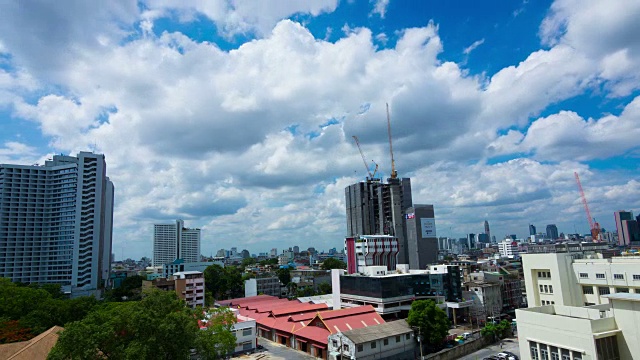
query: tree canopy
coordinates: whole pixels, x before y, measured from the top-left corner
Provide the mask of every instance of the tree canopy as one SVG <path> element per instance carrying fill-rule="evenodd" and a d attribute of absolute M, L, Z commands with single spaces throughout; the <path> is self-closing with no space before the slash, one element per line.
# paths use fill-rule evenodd
<path fill-rule="evenodd" d="M 278 269 L 276 273 L 281 283 L 286 286 L 287 285 L 291 282 L 291 278 L 290 271 L 288 268 L 280 268 L 282 269 Z"/>
<path fill-rule="evenodd" d="M 431 300 L 417 300 L 412 303 L 411 309 L 408 314 L 407 322 L 410 326 L 418 328 L 424 340 L 424 343 L 431 347 L 439 347 L 448 333 L 450 324 L 449 320 L 445 312 L 437 306 L 435 302 Z"/>
<path fill-rule="evenodd" d="M 94 297 L 81 297 L 73 299 L 65 299 L 58 285 L 28 285 L 13 283 L 8 279 L 0 278 L 0 343 L 27 340 L 43 332 L 53 326 L 64 326 L 66 323 L 82 319 L 98 302 Z"/>
<path fill-rule="evenodd" d="M 216 264 L 213 264 L 206 268 L 204 272 L 205 282 L 205 289 L 210 300 L 211 298 L 220 300 L 240 297 L 244 295 L 244 286 L 242 278 L 242 272 L 239 268 L 232 266 L 222 267 Z"/>
<path fill-rule="evenodd" d="M 115 303 L 106 303 L 97 307 L 82 320 L 67 324 L 56 345 L 50 353 L 48 359 L 53 360 L 74 358 L 85 359 L 189 359 L 192 349 L 196 350 L 208 359 L 216 359 L 229 352 L 230 340 L 231 336 L 235 347 L 235 338 L 229 329 L 234 322 L 225 311 L 221 309 L 222 325 L 216 322 L 206 331 L 200 331 L 198 324 L 198 318 L 202 317 L 202 310 L 192 310 L 173 292 L 154 290 L 149 292 L 139 301 Z"/>
<path fill-rule="evenodd" d="M 328 258 L 322 263 L 321 267 L 323 270 L 340 269 L 346 269 L 346 263 L 338 259 L 334 258 Z"/>
<path fill-rule="evenodd" d="M 497 324 L 491 323 L 487 323 L 481 331 L 482 336 L 492 337 L 495 341 L 497 337 L 498 338 L 503 338 L 509 335 L 511 328 L 511 324 L 508 320 L 503 320 Z"/>

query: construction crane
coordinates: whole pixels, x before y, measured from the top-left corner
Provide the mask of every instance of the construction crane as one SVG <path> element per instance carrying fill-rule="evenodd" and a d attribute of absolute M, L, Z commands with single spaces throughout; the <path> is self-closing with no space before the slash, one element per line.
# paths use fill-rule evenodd
<path fill-rule="evenodd" d="M 361 148 L 358 138 L 354 134 L 353 139 L 354 139 L 362 158 L 364 164 L 369 176 L 369 179 L 373 180 L 374 179 L 378 169 L 378 165 L 375 161 L 371 160 L 375 165 L 375 167 L 373 173 L 371 172 L 370 168 L 367 163 L 365 156 Z"/>
<path fill-rule="evenodd" d="M 594 242 L 599 240 L 600 228 L 599 223 L 595 222 L 592 217 L 589 209 L 588 205 L 581 183 L 578 173 L 574 172 L 575 177 L 583 204 L 584 205 L 588 220 L 592 237 Z"/>
<path fill-rule="evenodd" d="M 391 162 L 391 179 L 396 179 L 397 177 L 397 172 L 395 168 L 395 164 L 392 145 L 392 137 L 390 121 L 389 107 L 388 102 L 386 105 L 387 117 L 388 133 L 390 150 Z"/>

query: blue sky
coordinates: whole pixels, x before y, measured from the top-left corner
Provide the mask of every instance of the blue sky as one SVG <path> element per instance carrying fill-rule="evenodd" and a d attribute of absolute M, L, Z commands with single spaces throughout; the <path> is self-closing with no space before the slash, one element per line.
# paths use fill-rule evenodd
<path fill-rule="evenodd" d="M 36 163 L 53 154 L 93 149 L 106 155 L 109 174 L 116 186 L 114 253 L 140 257 L 151 253 L 151 224 L 183 217 L 188 226 L 204 228 L 204 253 L 234 246 L 256 252 L 293 246 L 324 248 L 340 247 L 345 230 L 343 188 L 367 175 L 351 135 L 359 136 L 366 156 L 380 165 L 381 174 L 389 174 L 385 103 L 391 106 L 395 156 L 400 175 L 412 177 L 415 203 L 435 204 L 438 235 L 458 237 L 481 231 L 485 218 L 498 238 L 513 233 L 526 237 L 529 222 L 540 228 L 555 222 L 563 232 L 589 231 L 572 173 L 579 172 L 593 213 L 605 229 L 613 228 L 613 210 L 640 210 L 640 148 L 640 44 L 637 21 L 640 5 L 634 1 L 443 1 L 375 0 L 259 1 L 219 0 L 192 6 L 177 2 L 127 1 L 93 4 L 40 1 L 27 3 L 10 2 L 0 6 L 0 163 Z"/>

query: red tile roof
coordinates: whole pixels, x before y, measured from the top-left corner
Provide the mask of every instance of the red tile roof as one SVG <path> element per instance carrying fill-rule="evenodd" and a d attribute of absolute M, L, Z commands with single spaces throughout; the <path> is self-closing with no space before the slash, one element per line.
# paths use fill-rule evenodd
<path fill-rule="evenodd" d="M 302 313 L 303 312 L 315 310 L 315 311 L 327 309 L 327 305 L 323 303 L 321 304 L 297 303 L 291 302 L 288 306 L 276 308 L 271 311 L 272 314 L 277 317 L 290 314 Z"/>
<path fill-rule="evenodd" d="M 336 310 L 327 311 L 322 313 L 322 319 L 329 319 L 359 314 L 375 312 L 375 309 L 370 305 L 365 305 L 352 308 L 348 308 Z"/>
<path fill-rule="evenodd" d="M 305 341 L 311 340 L 323 344 L 328 344 L 328 337 L 331 333 L 323 327 L 311 326 L 307 326 L 303 328 L 296 331 L 295 334 L 296 338 Z"/>
<path fill-rule="evenodd" d="M 267 295 L 259 295 L 257 296 L 247 297 L 241 298 L 237 298 L 219 301 L 216 302 L 220 304 L 220 305 L 224 305 L 227 306 L 232 305 L 230 304 L 237 305 L 243 303 L 250 303 L 263 301 L 267 301 L 273 299 L 277 299 L 279 298 L 273 296 Z"/>

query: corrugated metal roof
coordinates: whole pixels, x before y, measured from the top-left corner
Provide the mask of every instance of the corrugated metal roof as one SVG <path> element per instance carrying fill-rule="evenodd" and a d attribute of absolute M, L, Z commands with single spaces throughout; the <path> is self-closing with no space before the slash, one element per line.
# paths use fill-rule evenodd
<path fill-rule="evenodd" d="M 345 331 L 341 333 L 356 344 L 360 344 L 373 341 L 379 339 L 401 335 L 412 332 L 412 330 L 404 320 L 400 320 L 392 322 Z"/>

